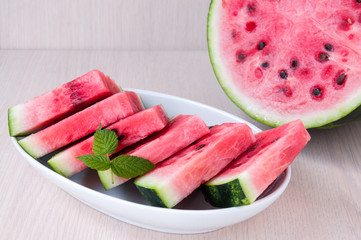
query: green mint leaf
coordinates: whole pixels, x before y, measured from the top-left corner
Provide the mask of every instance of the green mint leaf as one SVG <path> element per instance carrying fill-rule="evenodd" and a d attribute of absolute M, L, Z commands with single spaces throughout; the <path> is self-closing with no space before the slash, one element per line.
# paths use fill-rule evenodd
<path fill-rule="evenodd" d="M 120 177 L 127 178 L 133 178 L 143 174 L 155 168 L 155 165 L 148 160 L 146 159 L 134 156 L 124 155 L 120 155 L 112 160 L 110 167 L 114 174 Z"/>
<path fill-rule="evenodd" d="M 104 171 L 109 169 L 110 167 L 110 162 L 109 157 L 98 155 L 84 155 L 82 156 L 76 157 L 81 160 L 90 168 L 95 169 L 100 171 Z"/>
<path fill-rule="evenodd" d="M 99 155 L 111 154 L 111 153 L 115 152 L 116 149 L 118 145 L 118 141 L 117 136 L 113 131 L 106 129 L 101 129 L 101 123 L 98 129 L 94 134 L 93 149 L 92 149 L 94 154 Z"/>

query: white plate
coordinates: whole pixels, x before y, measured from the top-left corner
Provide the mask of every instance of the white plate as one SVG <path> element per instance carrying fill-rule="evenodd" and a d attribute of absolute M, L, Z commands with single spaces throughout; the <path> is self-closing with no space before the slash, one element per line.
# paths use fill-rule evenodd
<path fill-rule="evenodd" d="M 207 203 L 199 190 L 194 191 L 189 197 L 184 200 L 173 209 L 168 209 L 150 206 L 146 202 L 135 187 L 132 181 L 110 190 L 106 192 L 97 178 L 97 172 L 88 169 L 68 179 L 54 172 L 46 163 L 50 156 L 36 160 L 26 153 L 18 144 L 15 138 L 11 138 L 17 149 L 34 168 L 51 181 L 64 190 L 73 196 L 89 206 L 115 218 L 131 224 L 146 228 L 165 232 L 178 233 L 199 233 L 211 231 L 243 221 L 257 214 L 262 211 L 274 202 L 285 190 L 290 180 L 291 174 L 291 169 L 290 167 L 262 194 L 260 198 L 250 205 L 223 209 L 213 207 Z M 132 89 L 127 89 L 138 93 L 142 98 L 146 108 L 159 104 L 162 104 L 169 117 L 179 114 L 198 114 L 210 126 L 227 122 L 244 122 L 248 124 L 255 133 L 261 131 L 257 127 L 235 116 L 203 104 L 177 97 L 149 91 Z"/>

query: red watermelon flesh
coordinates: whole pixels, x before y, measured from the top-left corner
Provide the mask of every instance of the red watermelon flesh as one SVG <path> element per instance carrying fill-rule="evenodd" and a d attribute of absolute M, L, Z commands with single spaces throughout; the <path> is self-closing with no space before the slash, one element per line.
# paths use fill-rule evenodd
<path fill-rule="evenodd" d="M 249 204 L 255 201 L 261 194 L 293 161 L 311 138 L 300 119 L 279 127 L 255 134 L 256 142 L 247 151 L 242 154 L 212 179 L 204 184 L 203 189 L 209 202 L 216 206 L 226 207 L 245 204 Z M 239 204 L 228 204 L 231 199 L 239 199 Z M 229 189 L 229 191 L 222 192 L 222 189 Z M 235 184 L 234 182 L 237 178 L 238 182 Z M 241 188 L 238 192 L 237 188 Z"/>
<path fill-rule="evenodd" d="M 145 198 L 153 205 L 171 208 L 182 200 L 202 184 L 214 176 L 233 160 L 254 143 L 255 139 L 251 129 L 246 124 L 240 123 L 226 123 L 212 127 L 210 133 L 203 137 L 193 144 L 177 153 L 168 159 L 158 164 L 155 169 L 140 177 L 136 178 L 134 182 Z"/>
<path fill-rule="evenodd" d="M 210 9 L 208 21 L 208 42 L 211 61 L 217 77 L 223 89 L 232 100 L 250 116 L 263 123 L 273 126 L 278 126 L 297 119 L 301 119 L 307 128 L 324 126 L 346 116 L 361 104 L 361 3 L 357 0 L 308 1 L 300 0 L 289 1 L 283 0 L 276 1 L 238 0 L 213 0 Z"/>
<path fill-rule="evenodd" d="M 106 128 L 116 132 L 119 140 L 118 146 L 115 152 L 117 152 L 126 147 L 131 145 L 164 128 L 168 122 L 168 117 L 161 106 L 157 105 L 120 120 Z M 93 154 L 92 150 L 93 146 L 94 136 L 92 136 L 63 150 L 52 157 L 47 163 L 57 172 L 65 177 L 69 177 L 87 168 L 87 166 L 79 159 L 76 157 L 84 155 Z"/>
<path fill-rule="evenodd" d="M 147 159 L 155 164 L 164 160 L 180 150 L 184 148 L 203 136 L 209 133 L 209 129 L 202 119 L 197 115 L 179 115 L 171 119 L 167 127 L 144 140 L 136 144 L 129 149 L 126 149 L 118 154 L 137 156 Z M 108 190 L 117 186 L 129 180 L 115 175 L 111 176 L 111 170 L 105 171 L 98 171 L 99 176 L 105 189 Z"/>
<path fill-rule="evenodd" d="M 55 124 L 36 133 L 30 135 L 18 141 L 25 151 L 35 158 L 39 158 L 86 136 L 96 131 L 100 123 L 103 126 L 107 126 L 121 119 L 131 115 L 143 109 L 143 105 L 136 93 L 124 91 L 113 95 L 67 118 L 60 121 Z"/>
<path fill-rule="evenodd" d="M 93 70 L 84 75 L 53 90 L 36 97 L 22 104 L 17 105 L 9 109 L 8 116 L 10 136 L 24 136 L 49 126 L 54 123 L 71 115 L 89 106 L 94 103 L 103 99 L 122 90 L 107 76 L 97 70 Z"/>

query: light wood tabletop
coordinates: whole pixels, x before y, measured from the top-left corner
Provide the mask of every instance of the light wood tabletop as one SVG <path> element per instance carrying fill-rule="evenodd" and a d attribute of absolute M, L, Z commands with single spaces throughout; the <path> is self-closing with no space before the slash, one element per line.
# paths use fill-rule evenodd
<path fill-rule="evenodd" d="M 269 128 L 249 118 L 230 101 L 221 89 L 215 77 L 206 51 L 88 51 L 36 50 L 0 50 L 0 76 L 1 82 L 0 105 L 1 120 L 0 201 L 0 239 L 191 239 L 195 240 L 208 239 L 361 239 L 361 122 L 329 130 L 309 130 L 312 139 L 292 164 L 292 177 L 288 187 L 282 196 L 267 209 L 249 220 L 209 233 L 188 235 L 164 233 L 141 228 L 115 219 L 85 205 L 46 179 L 32 168 L 15 148 L 10 140 L 7 124 L 7 109 L 75 78 L 93 69 L 99 69 L 108 75 L 123 87 L 149 90 L 179 96 L 210 105 L 245 119 L 264 130 Z"/>

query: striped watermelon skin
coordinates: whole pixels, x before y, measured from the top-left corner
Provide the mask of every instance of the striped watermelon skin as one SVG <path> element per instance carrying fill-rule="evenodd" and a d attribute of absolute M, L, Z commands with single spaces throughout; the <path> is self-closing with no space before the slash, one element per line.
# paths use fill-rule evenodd
<path fill-rule="evenodd" d="M 107 127 L 107 129 L 114 131 L 117 135 L 119 140 L 118 146 L 115 152 L 117 152 L 126 147 L 131 145 L 164 128 L 168 122 L 168 117 L 163 109 L 160 105 L 157 105 L 120 120 L 117 122 Z M 93 154 L 92 150 L 94 138 L 94 136 L 91 136 L 74 145 L 71 146 L 54 155 L 47 163 L 57 172 L 65 177 L 69 177 L 87 168 L 87 167 L 81 160 L 75 157 L 84 155 Z"/>
<path fill-rule="evenodd" d="M 80 77 L 77 78 L 54 89 L 32 99 L 8 109 L 8 123 L 10 136 L 24 136 L 34 132 L 38 131 L 55 123 L 89 106 L 94 103 L 121 91 L 121 88 L 117 86 L 115 82 L 98 70 L 93 70 Z"/>
<path fill-rule="evenodd" d="M 131 115 L 145 108 L 137 94 L 133 92 L 124 91 L 113 95 L 79 112 L 40 131 L 30 135 L 18 141 L 19 145 L 31 156 L 36 159 L 46 155 L 80 139 L 96 131 L 100 124 L 105 127 L 121 119 Z"/>
<path fill-rule="evenodd" d="M 218 174 L 210 180 L 203 184 L 201 188 L 208 202 L 217 207 L 231 207 L 252 204 L 266 189 L 294 160 L 310 139 L 310 137 L 301 120 L 296 120 L 280 127 L 261 132 L 256 134 L 256 142 L 245 152 L 232 162 Z"/>
<path fill-rule="evenodd" d="M 172 208 L 185 198 L 203 183 L 209 180 L 224 168 L 228 164 L 254 143 L 255 138 L 251 130 L 248 125 L 241 123 L 226 123 L 212 127 L 210 133 L 201 138 L 193 144 L 182 150 L 166 160 L 158 164 L 156 168 L 140 177 L 136 178 L 134 182 L 138 189 L 151 205 L 162 207 Z"/>
<path fill-rule="evenodd" d="M 129 149 L 126 149 L 119 154 L 130 155 L 140 157 L 147 159 L 153 163 L 156 164 L 164 160 L 192 143 L 203 136 L 209 133 L 209 129 L 202 119 L 197 115 L 179 115 L 170 120 L 168 126 L 161 131 L 154 134 L 150 137 L 140 142 Z M 120 185 L 129 180 L 115 175 L 112 178 L 110 170 L 105 171 L 98 171 L 99 176 L 105 189 L 108 190 Z"/>

